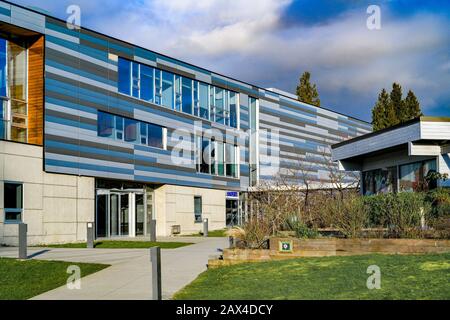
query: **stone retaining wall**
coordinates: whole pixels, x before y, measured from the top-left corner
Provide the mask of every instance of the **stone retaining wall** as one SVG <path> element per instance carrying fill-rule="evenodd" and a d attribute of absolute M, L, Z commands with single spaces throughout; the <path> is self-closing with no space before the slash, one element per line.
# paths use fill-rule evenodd
<path fill-rule="evenodd" d="M 306 257 L 344 256 L 368 254 L 374 253 L 389 254 L 412 254 L 435 253 L 450 252 L 450 240 L 409 239 L 341 239 L 337 238 L 315 239 L 275 238 L 270 238 L 270 249 L 225 249 L 223 255 L 223 260 L 213 260 L 209 261 L 209 266 L 212 267 L 235 264 L 245 262 L 255 262 Z M 291 252 L 280 252 L 279 247 L 279 241 L 292 241 L 292 248 Z"/>

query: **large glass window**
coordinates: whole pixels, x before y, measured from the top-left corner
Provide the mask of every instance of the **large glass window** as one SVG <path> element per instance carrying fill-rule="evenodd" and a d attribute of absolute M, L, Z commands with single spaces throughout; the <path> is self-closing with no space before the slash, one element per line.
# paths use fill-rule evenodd
<path fill-rule="evenodd" d="M 163 136 L 164 130 L 165 129 L 160 126 L 152 124 L 148 124 L 148 145 L 154 147 L 159 148 L 163 148 L 164 146 Z"/>
<path fill-rule="evenodd" d="M 169 108 L 173 109 L 174 107 L 174 76 L 171 72 L 162 71 L 162 105 Z"/>
<path fill-rule="evenodd" d="M 387 193 L 396 192 L 397 188 L 397 167 L 391 167 L 389 168 L 380 169 L 364 172 L 363 173 L 363 191 L 364 195 L 371 195 L 381 193 Z"/>
<path fill-rule="evenodd" d="M 436 159 L 426 161 L 413 163 L 400 166 L 400 176 L 399 187 L 400 191 L 421 191 L 425 186 L 426 188 L 425 182 L 426 183 L 425 179 L 430 172 L 436 172 Z M 428 185 L 429 189 L 435 187 L 435 181 L 430 181 L 432 185 Z"/>
<path fill-rule="evenodd" d="M 237 128 L 238 124 L 238 94 L 234 92 L 193 80 L 193 79 L 158 69 L 125 59 L 119 57 L 118 68 L 118 88 L 119 92 L 175 110 L 201 117 L 202 118 L 232 127 Z"/>
<path fill-rule="evenodd" d="M 146 101 L 153 102 L 153 98 L 154 84 L 153 79 L 154 79 L 153 75 L 154 69 L 150 67 L 143 65 L 141 65 L 140 70 L 140 79 L 141 83 L 140 92 L 140 98 Z"/>
<path fill-rule="evenodd" d="M 206 173 L 221 176 L 226 176 L 236 178 L 238 177 L 238 147 L 232 144 L 224 143 L 220 141 L 216 141 L 203 137 L 196 136 L 196 150 L 195 154 L 197 166 L 197 172 Z"/>
<path fill-rule="evenodd" d="M 114 123 L 114 116 L 110 114 L 101 112 L 99 112 L 98 115 L 98 127 L 97 125 L 98 132 L 98 136 L 103 137 L 113 137 L 115 124 Z"/>
<path fill-rule="evenodd" d="M 257 116 L 257 99 L 251 97 L 250 96 L 248 100 L 249 104 L 249 120 L 250 134 L 251 132 L 250 139 L 250 144 L 249 148 L 250 156 L 250 160 L 249 166 L 250 172 L 250 179 L 249 177 L 250 186 L 255 186 L 258 181 L 258 139 Z"/>
<path fill-rule="evenodd" d="M 193 113 L 193 106 L 192 108 L 193 98 L 192 93 L 193 91 L 192 80 L 188 78 L 183 78 L 182 81 L 182 111 L 186 113 L 191 114 Z"/>
<path fill-rule="evenodd" d="M 27 50 L 25 47 L 10 41 L 4 39 L 0 39 L 0 138 L 5 139 L 22 142 L 27 142 L 27 130 L 28 126 L 27 107 Z"/>
<path fill-rule="evenodd" d="M 124 59 L 119 57 L 118 66 L 118 88 L 119 92 L 130 95 L 131 93 L 131 61 Z"/>
<path fill-rule="evenodd" d="M 0 38 L 0 96 L 3 97 L 7 97 L 7 56 L 6 52 L 7 48 L 7 41 L 5 40 Z"/>
<path fill-rule="evenodd" d="M 166 129 L 158 125 L 148 123 L 99 111 L 98 112 L 98 120 L 97 125 L 98 135 L 100 136 L 133 143 L 159 148 L 164 148 L 164 137 L 166 133 Z"/>
<path fill-rule="evenodd" d="M 4 182 L 4 202 L 5 222 L 19 222 L 22 220 L 23 200 L 23 185 L 18 183 L 8 183 Z"/>

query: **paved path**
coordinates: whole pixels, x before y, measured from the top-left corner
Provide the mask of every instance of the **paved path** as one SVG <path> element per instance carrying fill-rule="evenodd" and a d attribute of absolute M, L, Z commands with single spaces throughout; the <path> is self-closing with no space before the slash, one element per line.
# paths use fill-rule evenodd
<path fill-rule="evenodd" d="M 73 300 L 84 299 L 93 300 L 136 299 L 143 300 L 152 298 L 151 279 L 151 267 L 149 255 L 149 249 L 73 249 L 51 248 L 29 248 L 28 253 L 34 259 L 82 262 L 111 264 L 111 266 L 101 271 L 81 278 L 81 290 L 69 290 L 65 285 L 35 297 L 32 299 L 49 300 Z M 170 299 L 173 294 L 195 279 L 200 273 L 206 270 L 206 264 L 209 257 L 218 254 L 217 248 L 226 248 L 228 244 L 227 238 L 200 238 L 192 245 L 175 249 L 161 249 L 162 282 L 163 290 L 163 299 Z M 17 248 L 0 248 L 0 256 L 9 257 L 17 257 Z"/>

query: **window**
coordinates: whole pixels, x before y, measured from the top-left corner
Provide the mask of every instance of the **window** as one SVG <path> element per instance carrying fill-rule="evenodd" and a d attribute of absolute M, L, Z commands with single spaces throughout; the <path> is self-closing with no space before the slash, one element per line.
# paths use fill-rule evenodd
<path fill-rule="evenodd" d="M 200 110 L 199 93 L 199 87 L 200 83 L 197 81 L 193 81 L 193 113 L 194 115 L 199 117 L 200 115 Z"/>
<path fill-rule="evenodd" d="M 163 128 L 160 126 L 152 124 L 148 124 L 148 145 L 152 147 L 160 148 L 164 148 L 163 141 Z"/>
<path fill-rule="evenodd" d="M 166 133 L 166 129 L 158 125 L 148 123 L 107 113 L 98 110 L 98 120 L 97 124 L 98 136 L 110 138 L 124 141 L 163 149 L 165 146 L 164 140 Z"/>
<path fill-rule="evenodd" d="M 174 75 L 171 73 L 164 71 L 162 71 L 162 105 L 169 108 L 173 109 L 174 107 Z"/>
<path fill-rule="evenodd" d="M 208 99 L 209 95 L 209 88 L 208 84 L 200 83 L 199 88 L 199 98 L 200 112 L 200 116 L 201 118 L 209 120 L 210 116 L 209 107 L 209 103 Z"/>
<path fill-rule="evenodd" d="M 194 211 L 195 221 L 196 223 L 201 222 L 202 222 L 202 197 L 200 196 L 194 196 Z"/>
<path fill-rule="evenodd" d="M 98 115 L 98 136 L 103 137 L 113 137 L 114 125 L 114 116 L 110 114 L 101 112 L 99 112 Z"/>
<path fill-rule="evenodd" d="M 140 76 L 139 72 L 140 66 L 138 63 L 134 62 L 132 62 L 132 93 L 133 97 L 140 98 Z"/>
<path fill-rule="evenodd" d="M 192 104 L 193 100 L 192 92 L 193 88 L 192 84 L 192 80 L 188 78 L 183 78 L 182 81 L 182 111 L 189 114 L 192 114 L 193 112 Z"/>
<path fill-rule="evenodd" d="M 226 147 L 225 152 L 226 173 L 226 176 L 231 177 L 237 177 L 237 173 L 236 154 L 236 146 L 235 146 L 231 144 L 225 144 Z"/>
<path fill-rule="evenodd" d="M 136 98 L 164 106 L 171 109 L 200 117 L 205 119 L 236 128 L 238 125 L 238 94 L 234 92 L 210 85 L 176 74 L 158 69 L 119 57 L 118 64 L 118 91 Z M 0 52 L 0 69 L 2 64 Z M 0 93 L 1 91 L 1 81 L 0 83 Z"/>
<path fill-rule="evenodd" d="M 419 191 L 423 189 L 425 181 L 425 177 L 431 172 L 436 172 L 436 159 L 426 161 L 413 163 L 400 166 L 400 178 L 399 185 L 400 191 Z M 435 187 L 435 182 L 431 181 L 430 185 L 428 187 L 432 188 Z"/>
<path fill-rule="evenodd" d="M 119 116 L 115 116 L 115 123 L 116 139 L 119 140 L 123 140 L 124 138 L 124 118 L 123 118 Z"/>
<path fill-rule="evenodd" d="M 233 92 L 230 92 L 229 95 L 230 95 L 229 102 L 229 126 L 236 128 L 238 127 L 237 118 L 237 103 L 238 105 L 237 98 L 237 93 Z"/>
<path fill-rule="evenodd" d="M 202 173 L 210 173 L 210 165 L 211 161 L 210 156 L 210 140 L 206 138 L 203 138 L 202 141 L 202 149 L 200 171 Z"/>
<path fill-rule="evenodd" d="M 195 154 L 197 172 L 236 178 L 238 177 L 238 147 L 232 144 L 224 143 L 220 141 L 216 141 L 203 137 L 196 136 L 195 145 L 196 149 Z"/>
<path fill-rule="evenodd" d="M 373 170 L 371 171 L 363 172 L 363 191 L 364 195 L 371 195 L 381 193 L 387 193 L 396 192 L 397 188 L 397 167 L 389 167 L 391 168 Z"/>
<path fill-rule="evenodd" d="M 26 47 L 10 41 L 0 38 L 0 138 L 5 139 L 22 142 L 27 142 L 28 127 L 27 106 L 27 51 Z"/>
<path fill-rule="evenodd" d="M 217 156 L 218 170 L 218 174 L 219 176 L 223 176 L 225 175 L 224 158 L 224 143 L 222 142 L 217 142 Z"/>
<path fill-rule="evenodd" d="M 147 137 L 148 139 L 147 132 L 147 124 L 143 122 L 141 122 L 140 125 L 140 143 L 144 145 L 148 144 L 147 143 Z"/>
<path fill-rule="evenodd" d="M 23 200 L 23 185 L 18 183 L 8 183 L 4 182 L 4 204 L 5 218 L 5 222 L 19 222 L 22 220 Z"/>
<path fill-rule="evenodd" d="M 154 87 L 153 78 L 154 69 L 150 67 L 143 65 L 141 65 L 140 70 L 140 98 L 146 101 L 153 102 L 154 100 L 153 95 Z"/>
<path fill-rule="evenodd" d="M 132 119 L 126 118 L 125 119 L 124 124 L 125 128 L 124 132 L 125 130 L 124 140 L 128 142 L 136 142 L 137 140 L 137 121 Z"/>
<path fill-rule="evenodd" d="M 130 95 L 131 93 L 131 61 L 124 59 L 119 57 L 118 66 L 118 88 L 119 92 Z"/>
<path fill-rule="evenodd" d="M 257 116 L 257 107 L 258 109 L 257 99 L 249 97 L 249 117 L 250 139 L 250 144 L 249 149 L 250 155 L 249 164 L 250 174 L 249 180 L 250 186 L 255 186 L 258 182 L 258 139 Z"/>
<path fill-rule="evenodd" d="M 224 90 L 220 88 L 216 87 L 215 88 L 215 120 L 216 122 L 221 124 L 225 124 L 224 119 L 224 102 L 225 104 Z"/>

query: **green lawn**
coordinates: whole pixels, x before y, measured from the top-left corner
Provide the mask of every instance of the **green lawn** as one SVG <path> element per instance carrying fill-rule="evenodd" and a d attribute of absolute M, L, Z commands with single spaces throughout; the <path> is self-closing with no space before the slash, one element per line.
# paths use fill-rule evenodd
<path fill-rule="evenodd" d="M 450 253 L 427 255 L 370 255 L 345 257 L 304 258 L 300 259 L 243 264 L 212 269 L 206 271 L 190 284 L 175 295 L 174 299 L 200 299 L 223 300 L 236 299 L 240 300 L 251 299 L 409 299 L 450 299 Z M 376 265 L 380 267 L 381 273 L 381 289 L 367 289 L 366 282 L 369 276 L 366 272 L 369 265 Z"/>
<path fill-rule="evenodd" d="M 99 271 L 109 266 L 108 265 L 53 261 L 31 260 L 22 261 L 8 258 L 0 258 L 0 300 L 21 300 L 30 298 L 50 290 L 66 284 L 68 278 L 71 274 L 66 273 L 68 266 L 72 265 L 76 265 L 80 267 L 82 277 Z"/>
<path fill-rule="evenodd" d="M 102 241 L 96 241 L 94 244 L 94 248 L 116 249 L 133 248 L 148 248 L 158 246 L 162 249 L 174 249 L 190 245 L 193 243 L 179 242 L 161 242 L 139 241 L 135 241 L 106 240 Z M 45 245 L 39 247 L 62 248 L 86 248 L 86 242 L 82 243 L 71 243 L 63 244 Z"/>
<path fill-rule="evenodd" d="M 208 237 L 227 237 L 227 235 L 225 234 L 228 229 L 223 229 L 219 230 L 216 230 L 208 231 Z M 201 232 L 190 235 L 190 236 L 199 237 L 204 235 L 202 234 L 204 233 Z"/>

